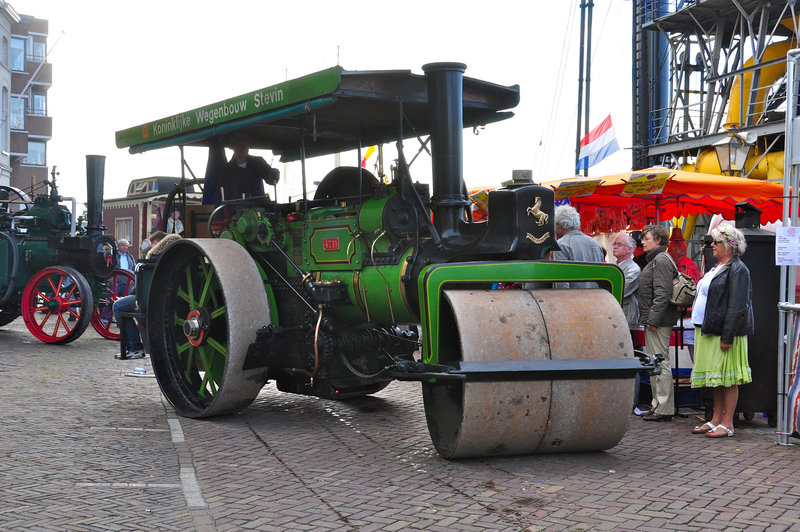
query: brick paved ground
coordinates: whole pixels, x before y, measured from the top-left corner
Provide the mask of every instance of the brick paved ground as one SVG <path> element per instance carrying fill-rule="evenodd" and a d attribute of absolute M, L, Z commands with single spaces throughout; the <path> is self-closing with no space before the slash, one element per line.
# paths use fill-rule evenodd
<path fill-rule="evenodd" d="M 433 530 L 706 530 L 788 530 L 800 528 L 800 449 L 775 445 L 772 431 L 761 418 L 740 424 L 734 439 L 711 440 L 689 434 L 695 416 L 679 418 L 673 423 L 649 424 L 632 416 L 631 428 L 617 447 L 605 452 L 449 461 L 437 457 L 427 435 L 418 383 L 394 383 L 376 396 L 343 403 L 282 394 L 269 385 L 245 413 L 211 420 L 180 419 L 162 398 L 154 378 L 125 376 L 138 366 L 150 370 L 149 360 L 115 362 L 116 345 L 90 332 L 67 346 L 48 346 L 32 338 L 19 320 L 0 330 L 0 404 L 4 410 L 0 434 L 0 530 Z"/>

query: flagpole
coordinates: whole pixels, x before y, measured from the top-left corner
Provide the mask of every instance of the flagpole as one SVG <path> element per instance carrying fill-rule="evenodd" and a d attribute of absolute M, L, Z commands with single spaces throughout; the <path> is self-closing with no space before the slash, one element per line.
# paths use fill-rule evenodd
<path fill-rule="evenodd" d="M 583 0 L 580 5 L 581 10 L 580 49 L 579 53 L 578 98 L 576 137 L 576 148 L 575 165 L 578 166 L 580 159 L 580 145 L 582 138 L 589 134 L 590 82 L 591 58 L 591 33 L 593 0 Z M 584 176 L 588 178 L 588 164 L 583 168 Z M 584 79 L 584 68 L 587 76 Z"/>
<path fill-rule="evenodd" d="M 592 0 L 588 0 L 587 29 L 586 58 L 586 73 L 585 86 L 586 84 L 585 99 L 586 103 L 585 108 L 585 115 L 584 126 L 585 134 L 588 134 L 589 130 L 590 110 L 590 93 L 591 77 L 590 73 L 591 69 L 591 49 L 592 43 L 591 39 L 592 31 L 592 14 L 593 2 Z M 588 177 L 588 164 L 584 169 L 584 177 Z"/>
<path fill-rule="evenodd" d="M 577 169 L 580 159 L 580 144 L 582 137 L 582 116 L 583 94 L 583 78 L 584 56 L 585 11 L 585 2 L 582 2 L 580 6 L 581 11 L 580 28 L 579 66 L 578 79 L 578 101 L 577 114 L 576 137 L 575 160 L 575 165 Z M 579 175 L 579 169 L 575 172 Z"/>

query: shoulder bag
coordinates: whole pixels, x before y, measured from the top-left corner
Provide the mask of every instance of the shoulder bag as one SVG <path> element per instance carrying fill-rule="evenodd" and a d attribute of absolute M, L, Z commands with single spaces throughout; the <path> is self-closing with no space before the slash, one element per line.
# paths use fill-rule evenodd
<path fill-rule="evenodd" d="M 664 252 L 677 270 L 677 275 L 673 280 L 673 289 L 670 303 L 676 306 L 686 308 L 691 307 L 695 298 L 697 289 L 694 280 L 687 274 L 680 272 L 673 258 L 666 252 Z"/>

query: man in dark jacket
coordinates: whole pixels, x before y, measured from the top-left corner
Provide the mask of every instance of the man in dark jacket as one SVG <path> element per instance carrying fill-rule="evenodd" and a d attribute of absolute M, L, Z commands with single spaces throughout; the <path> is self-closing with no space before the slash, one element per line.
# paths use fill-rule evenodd
<path fill-rule="evenodd" d="M 233 155 L 231 159 L 222 169 L 219 179 L 220 199 L 224 201 L 239 199 L 246 197 L 256 197 L 265 195 L 263 184 L 275 185 L 279 179 L 279 171 L 270 167 L 262 157 L 249 155 L 250 142 L 248 136 L 243 133 L 237 133 L 232 137 L 230 146 L 233 150 Z"/>
<path fill-rule="evenodd" d="M 640 322 L 645 328 L 645 350 L 649 355 L 658 353 L 664 356 L 664 361 L 660 364 L 661 374 L 651 377 L 652 402 L 650 412 L 642 416 L 645 421 L 671 421 L 674 413 L 674 398 L 673 379 L 669 355 L 669 342 L 672 328 L 677 318 L 677 308 L 670 303 L 674 279 L 677 275 L 677 269 L 667 253 L 668 237 L 667 229 L 659 225 L 648 225 L 642 231 L 642 243 L 647 262 L 640 275 L 638 296 L 639 300 Z"/>

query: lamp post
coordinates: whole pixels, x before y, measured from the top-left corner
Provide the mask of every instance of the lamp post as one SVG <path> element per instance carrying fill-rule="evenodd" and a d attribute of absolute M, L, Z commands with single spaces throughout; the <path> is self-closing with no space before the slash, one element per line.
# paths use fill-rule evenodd
<path fill-rule="evenodd" d="M 720 168 L 722 173 L 732 176 L 736 174 L 741 175 L 744 169 L 745 163 L 756 137 L 753 132 L 730 132 L 727 137 L 713 144 L 718 160 Z"/>

